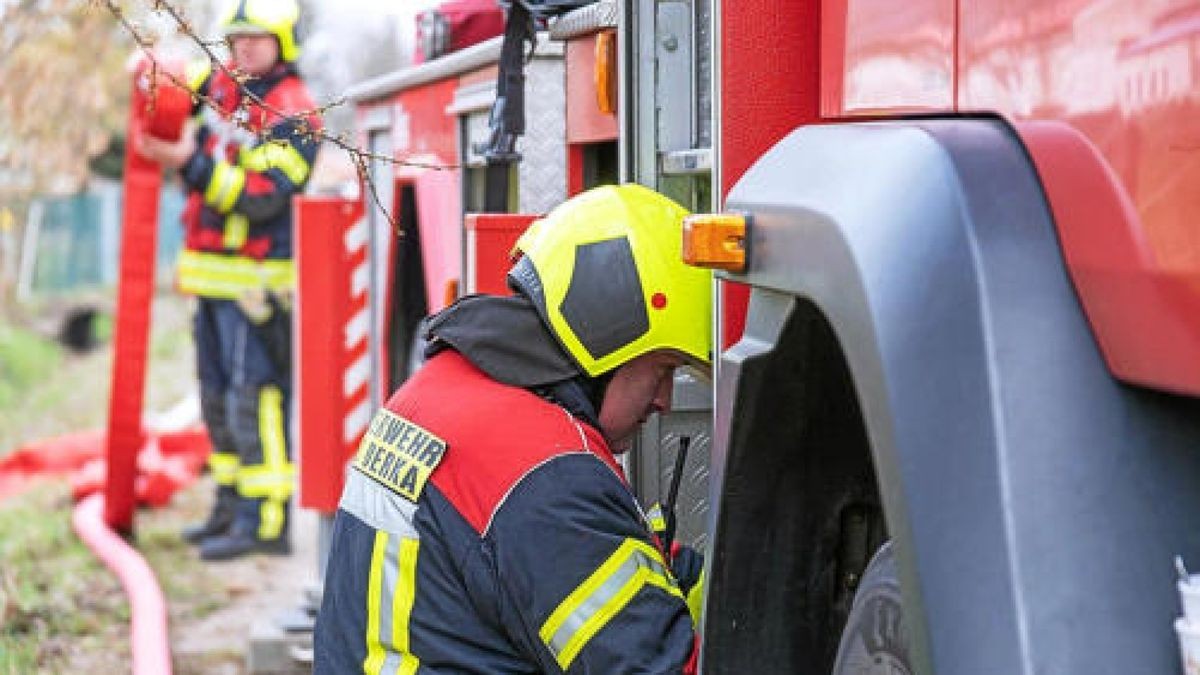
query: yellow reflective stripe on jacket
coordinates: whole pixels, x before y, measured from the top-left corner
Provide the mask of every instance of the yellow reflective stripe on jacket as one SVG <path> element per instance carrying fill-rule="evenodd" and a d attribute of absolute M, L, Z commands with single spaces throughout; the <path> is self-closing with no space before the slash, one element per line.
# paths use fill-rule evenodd
<path fill-rule="evenodd" d="M 376 531 L 368 580 L 367 594 L 368 598 L 366 637 L 367 653 L 363 663 L 363 672 L 368 675 L 375 675 L 381 671 L 386 654 L 380 635 L 380 614 L 384 561 L 387 547 L 388 533 L 383 530 Z"/>
<path fill-rule="evenodd" d="M 419 659 L 409 651 L 409 625 L 415 597 L 415 580 L 420 540 L 391 535 L 381 530 L 376 532 L 368 581 L 368 598 L 366 636 L 367 653 L 363 663 L 363 672 L 369 675 L 384 673 L 416 674 L 420 664 Z"/>
<path fill-rule="evenodd" d="M 265 172 L 273 168 L 281 170 L 293 184 L 301 185 L 308 176 L 310 166 L 301 153 L 293 146 L 285 141 L 277 140 L 271 140 L 253 148 L 243 148 L 239 154 L 239 164 L 246 169 L 255 172 Z"/>
<path fill-rule="evenodd" d="M 218 485 L 227 486 L 232 486 L 236 484 L 238 471 L 240 464 L 239 455 L 232 453 L 213 451 L 208 458 L 207 463 L 214 480 Z"/>
<path fill-rule="evenodd" d="M 574 659 L 592 637 L 626 606 L 631 599 L 646 585 L 656 586 L 683 600 L 682 594 L 669 574 L 658 551 L 645 542 L 635 539 L 626 539 L 616 551 L 557 607 L 540 629 L 539 635 L 563 670 L 567 670 Z"/>
<path fill-rule="evenodd" d="M 223 245 L 225 249 L 233 251 L 239 250 L 245 243 L 248 237 L 250 224 L 248 218 L 242 214 L 238 213 L 231 213 L 226 217 L 223 235 Z"/>
<path fill-rule="evenodd" d="M 411 675 L 417 672 L 419 664 L 418 658 L 410 652 L 409 635 L 409 626 L 412 609 L 415 601 L 415 583 L 417 558 L 419 550 L 419 539 L 400 539 L 397 564 L 398 578 L 392 601 L 392 639 L 393 651 L 399 655 L 400 665 L 395 671 L 403 675 Z"/>
<path fill-rule="evenodd" d="M 236 299 L 248 290 L 264 288 L 277 291 L 290 290 L 294 284 L 294 263 L 290 260 L 256 260 L 249 257 L 191 251 L 184 251 L 179 256 L 178 277 L 180 289 L 184 292 L 212 298 Z"/>
<path fill-rule="evenodd" d="M 223 160 L 219 160 L 214 164 L 213 173 L 204 192 L 204 199 L 206 203 L 220 213 L 228 213 L 242 192 L 246 182 L 246 173 L 244 169 L 234 166 Z"/>
<path fill-rule="evenodd" d="M 194 92 L 198 91 L 213 70 L 209 59 L 199 59 L 188 63 L 184 73 L 185 81 L 189 89 Z"/>
<path fill-rule="evenodd" d="M 689 613 L 695 626 L 699 628 L 701 615 L 703 610 L 705 579 L 705 573 L 702 571 L 696 582 L 688 592 L 686 597 Z"/>

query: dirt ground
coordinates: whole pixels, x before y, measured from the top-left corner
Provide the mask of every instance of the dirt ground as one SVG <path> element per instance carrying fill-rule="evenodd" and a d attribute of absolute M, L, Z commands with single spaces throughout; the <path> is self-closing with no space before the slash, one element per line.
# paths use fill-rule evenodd
<path fill-rule="evenodd" d="M 199 563 L 220 579 L 218 585 L 226 599 L 209 607 L 212 611 L 197 611 L 187 604 L 172 608 L 169 629 L 172 653 L 176 675 L 238 675 L 246 672 L 246 656 L 250 637 L 257 623 L 276 621 L 283 615 L 300 609 L 306 590 L 317 581 L 317 518 L 313 512 L 294 509 L 292 517 L 292 554 L 288 556 L 252 556 L 238 560 L 215 563 Z M 213 488 L 211 479 L 205 478 L 178 495 L 169 509 L 146 515 L 162 523 L 185 523 L 205 514 Z M 170 570 L 155 570 L 159 576 L 170 574 Z"/>
<path fill-rule="evenodd" d="M 311 512 L 293 509 L 291 528 L 293 551 L 290 556 L 254 556 L 229 562 L 206 563 L 178 536 L 182 527 L 205 517 L 213 494 L 212 480 L 205 476 L 175 496 L 166 508 L 138 511 L 135 522 L 137 545 L 155 572 L 168 603 L 170 643 L 176 675 L 236 675 L 246 672 L 247 647 L 256 625 L 299 610 L 307 589 L 317 582 L 317 517 Z M 129 610 L 117 580 L 87 554 L 69 530 L 70 497 L 65 483 L 56 481 L 2 507 L 24 504 L 33 514 L 26 526 L 9 531 L 38 551 L 24 557 L 10 546 L 7 560 L 0 540 L 0 674 L 79 672 L 100 675 L 130 673 Z M 105 347 L 85 355 L 66 354 L 37 388 L 27 390 L 22 409 L 0 413 L 0 457 L 19 442 L 75 430 L 102 427 L 107 410 L 111 349 Z M 169 296 L 156 299 L 146 398 L 147 411 L 161 412 L 195 391 L 194 358 L 189 331 L 191 308 L 185 300 Z M 5 658 L 3 638 L 31 652 L 34 665 L 15 666 Z M 36 525 L 38 509 L 51 509 L 56 516 Z M 38 573 L 39 563 L 29 555 L 42 556 L 40 567 L 54 568 L 54 572 Z"/>

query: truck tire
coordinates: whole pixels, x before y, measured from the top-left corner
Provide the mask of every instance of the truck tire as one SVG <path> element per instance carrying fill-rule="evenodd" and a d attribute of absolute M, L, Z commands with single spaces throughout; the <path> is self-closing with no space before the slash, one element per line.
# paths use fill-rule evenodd
<path fill-rule="evenodd" d="M 832 675 L 911 675 L 914 671 L 911 664 L 908 637 L 905 627 L 904 612 L 892 542 L 888 541 L 881 546 L 868 565 L 856 593 L 840 642 Z"/>

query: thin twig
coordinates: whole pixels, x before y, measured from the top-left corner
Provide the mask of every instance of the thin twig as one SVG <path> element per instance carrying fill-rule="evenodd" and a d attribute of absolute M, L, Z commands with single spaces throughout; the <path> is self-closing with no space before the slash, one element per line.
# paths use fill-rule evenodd
<path fill-rule="evenodd" d="M 361 184 L 365 185 L 366 190 L 373 204 L 378 208 L 386 215 L 388 215 L 388 211 L 383 205 L 377 190 L 376 184 L 370 179 L 368 167 L 366 161 L 362 155 L 351 155 L 352 159 Z M 392 219 L 389 214 L 389 222 L 397 238 L 403 238 L 404 234 L 401 225 L 398 221 Z"/>
<path fill-rule="evenodd" d="M 114 0 L 100 0 L 108 10 L 131 36 L 151 64 L 150 83 L 150 101 L 154 100 L 153 91 L 160 73 L 176 86 L 191 92 L 193 98 L 212 110 L 224 120 L 258 134 L 260 142 L 271 142 L 266 139 L 267 130 L 255 130 L 250 128 L 247 115 L 245 120 L 235 114 L 252 104 L 275 115 L 282 120 L 295 122 L 309 138 L 326 141 L 348 153 L 359 175 L 361 184 L 366 186 L 372 201 L 385 215 L 398 236 L 403 236 L 400 224 L 382 203 L 368 169 L 368 161 L 379 161 L 395 165 L 434 170 L 449 170 L 461 168 L 456 164 L 441 164 L 404 160 L 362 149 L 351 143 L 342 135 L 335 136 L 325 132 L 323 128 L 316 129 L 307 121 L 313 116 L 323 119 L 328 110 L 347 104 L 348 100 L 342 97 L 314 109 L 288 114 L 272 106 L 245 86 L 248 75 L 225 64 L 212 49 L 224 41 L 203 40 L 197 35 L 181 12 L 167 0 L 152 0 L 152 11 L 166 13 L 175 23 L 178 30 L 186 35 L 201 49 L 212 64 L 235 84 L 243 96 L 236 111 L 227 113 L 210 97 L 195 91 L 168 68 L 161 67 L 153 50 L 154 42 L 141 34 Z"/>

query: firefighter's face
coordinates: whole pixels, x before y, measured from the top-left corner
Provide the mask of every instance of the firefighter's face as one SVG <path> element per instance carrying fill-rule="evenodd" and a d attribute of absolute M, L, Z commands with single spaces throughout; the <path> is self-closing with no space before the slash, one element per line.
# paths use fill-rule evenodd
<path fill-rule="evenodd" d="M 228 40 L 234 62 L 239 69 L 252 76 L 262 76 L 271 70 L 279 58 L 279 45 L 275 37 L 269 34 L 241 34 L 230 36 Z"/>
<path fill-rule="evenodd" d="M 599 414 L 601 430 L 614 453 L 622 453 L 629 449 L 639 428 L 651 414 L 670 410 L 674 370 L 685 362 L 683 357 L 673 352 L 655 351 L 635 358 L 617 369 L 605 393 Z"/>

